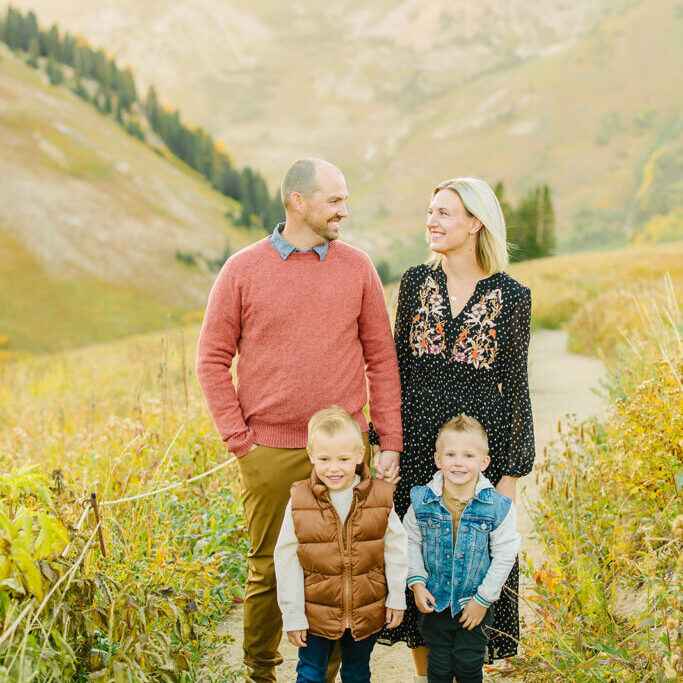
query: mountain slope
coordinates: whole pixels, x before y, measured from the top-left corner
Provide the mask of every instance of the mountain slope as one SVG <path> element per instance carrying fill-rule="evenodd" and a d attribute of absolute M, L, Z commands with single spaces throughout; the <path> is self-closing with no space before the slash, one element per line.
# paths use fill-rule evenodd
<path fill-rule="evenodd" d="M 312 0 L 301 0 L 291 5 L 268 0 L 255 5 L 244 0 L 165 3 L 157 0 L 142 4 L 129 0 L 105 0 L 96 4 L 78 0 L 20 0 L 19 7 L 36 9 L 41 22 L 58 21 L 60 27 L 79 32 L 131 63 L 141 84 L 155 83 L 164 97 L 224 140 L 240 161 L 255 165 L 275 184 L 291 160 L 310 153 L 328 157 L 345 169 L 353 197 L 347 237 L 377 253 L 395 249 L 394 238 L 419 232 L 430 187 L 446 176 L 476 174 L 493 181 L 503 179 L 514 196 L 541 182 L 549 182 L 555 194 L 559 228 L 566 246 L 583 247 L 589 232 L 595 244 L 620 242 L 637 221 L 631 196 L 642 183 L 641 173 L 649 156 L 665 140 L 679 136 L 677 118 L 682 102 L 681 90 L 671 85 L 681 79 L 680 12 L 669 0 L 559 1 L 541 4 L 530 0 L 502 4 L 493 0 L 477 3 L 408 0 L 368 2 L 346 0 L 324 7 Z"/>
<path fill-rule="evenodd" d="M 256 237 L 234 227 L 225 214 L 239 214 L 239 206 L 214 191 L 181 164 L 158 155 L 67 90 L 45 84 L 42 74 L 27 67 L 9 51 L 0 48 L 0 202 L 3 207 L 0 217 L 0 293 L 0 335 L 9 336 L 9 349 L 51 350 L 162 326 L 168 315 L 202 306 L 214 275 L 179 262 L 175 252 L 202 254 L 216 260 L 229 244 L 234 251 Z"/>

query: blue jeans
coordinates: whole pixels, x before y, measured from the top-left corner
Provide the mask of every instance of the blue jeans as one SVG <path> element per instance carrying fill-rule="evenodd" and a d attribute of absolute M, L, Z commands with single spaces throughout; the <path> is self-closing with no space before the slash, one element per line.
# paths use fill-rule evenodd
<path fill-rule="evenodd" d="M 327 666 L 330 655 L 336 643 L 339 643 L 341 658 L 341 668 L 340 672 L 342 683 L 370 683 L 370 656 L 379 634 L 374 634 L 358 641 L 354 640 L 349 629 L 347 629 L 338 641 L 328 639 L 308 633 L 306 642 L 308 647 L 299 649 L 299 659 L 297 667 L 297 683 L 327 683 Z"/>

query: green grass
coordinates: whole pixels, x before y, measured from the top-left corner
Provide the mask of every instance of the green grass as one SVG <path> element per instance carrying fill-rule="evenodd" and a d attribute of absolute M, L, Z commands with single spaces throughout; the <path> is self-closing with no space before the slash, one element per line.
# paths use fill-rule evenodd
<path fill-rule="evenodd" d="M 49 275 L 40 263 L 7 234 L 0 231 L 0 332 L 9 339 L 5 348 L 11 352 L 48 352 L 96 343 L 161 328 L 178 320 L 179 312 L 171 310 L 130 287 L 120 287 L 95 279 L 60 279 Z"/>

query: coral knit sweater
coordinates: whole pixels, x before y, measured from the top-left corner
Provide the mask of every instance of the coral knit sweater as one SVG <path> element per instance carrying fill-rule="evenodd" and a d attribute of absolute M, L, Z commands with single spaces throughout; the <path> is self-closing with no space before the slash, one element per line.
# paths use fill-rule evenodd
<path fill-rule="evenodd" d="M 369 427 L 362 411 L 367 400 L 366 385 L 370 392 L 370 412 L 382 449 L 402 451 L 402 438 L 398 365 L 382 285 L 367 254 L 340 241 L 332 241 L 323 260 L 314 252 L 293 252 L 284 261 L 267 237 L 232 256 L 222 268 L 210 294 L 198 345 L 197 374 L 208 407 L 227 448 L 239 458 L 254 444 L 280 448 L 304 448 L 307 442 L 307 422 L 317 410 L 337 404 L 349 411 L 365 431 Z M 230 372 L 235 361 L 235 384 Z"/>

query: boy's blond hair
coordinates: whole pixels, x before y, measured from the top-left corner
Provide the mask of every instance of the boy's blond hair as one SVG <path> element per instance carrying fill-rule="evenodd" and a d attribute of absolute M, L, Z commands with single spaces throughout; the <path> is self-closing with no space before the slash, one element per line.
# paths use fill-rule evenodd
<path fill-rule="evenodd" d="M 476 418 L 469 416 L 462 412 L 461 414 L 447 421 L 441 428 L 438 434 L 436 442 L 437 449 L 441 435 L 446 432 L 467 433 L 476 434 L 481 438 L 484 452 L 484 454 L 488 455 L 488 438 L 487 433 L 482 424 Z"/>
<path fill-rule="evenodd" d="M 345 429 L 350 430 L 358 439 L 359 446 L 364 446 L 360 428 L 357 421 L 353 418 L 349 412 L 338 406 L 334 405 L 329 408 L 324 409 L 317 412 L 311 417 L 308 423 L 308 437 L 307 448 L 311 448 L 315 436 L 321 432 L 329 436 L 331 436 Z"/>

